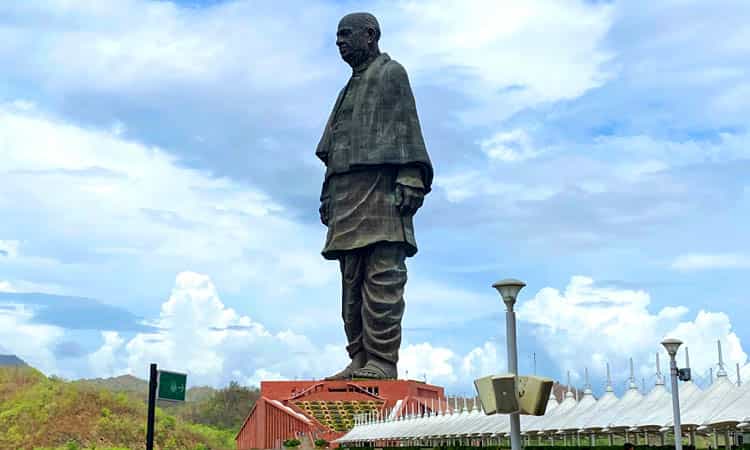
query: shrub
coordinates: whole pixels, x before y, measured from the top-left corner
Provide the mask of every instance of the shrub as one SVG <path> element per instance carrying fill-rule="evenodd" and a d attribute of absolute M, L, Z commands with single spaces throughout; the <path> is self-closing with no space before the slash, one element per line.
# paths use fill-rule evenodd
<path fill-rule="evenodd" d="M 301 443 L 301 441 L 295 438 L 293 438 L 284 441 L 283 446 L 289 448 L 294 448 L 298 447 Z"/>

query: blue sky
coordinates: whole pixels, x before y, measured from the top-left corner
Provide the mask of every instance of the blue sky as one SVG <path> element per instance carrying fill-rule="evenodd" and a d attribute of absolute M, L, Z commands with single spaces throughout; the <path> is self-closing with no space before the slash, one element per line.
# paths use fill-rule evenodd
<path fill-rule="evenodd" d="M 666 334 L 682 338 L 691 347 L 691 360 L 700 382 L 716 364 L 715 340 L 721 340 L 727 362 L 748 372 L 747 275 L 750 268 L 750 218 L 749 35 L 750 6 L 745 2 L 616 2 L 552 1 L 466 2 L 185 1 L 111 0 L 100 2 L 47 1 L 0 4 L 0 60 L 6 68 L 0 90 L 0 209 L 0 353 L 15 353 L 43 370 L 70 378 L 132 374 L 144 376 L 149 362 L 191 373 L 191 383 L 221 385 L 232 379 L 251 384 L 263 379 L 325 376 L 346 363 L 340 314 L 338 267 L 320 256 L 325 233 L 316 213 L 323 168 L 313 153 L 332 103 L 351 71 L 338 57 L 334 43 L 337 20 L 348 12 L 366 10 L 377 14 L 383 31 L 380 48 L 407 67 L 436 176 L 434 188 L 414 221 L 420 252 L 411 259 L 400 373 L 445 385 L 453 392 L 470 393 L 474 377 L 505 369 L 503 313 L 493 282 L 504 277 L 522 278 L 528 284 L 519 297 L 520 368 L 530 373 L 533 352 L 540 372 L 561 380 L 568 369 L 577 385 L 588 366 L 596 392 L 601 392 L 605 361 L 612 364 L 618 389 L 624 387 L 628 357 L 635 359 L 637 376 L 653 384 L 658 343 Z"/>

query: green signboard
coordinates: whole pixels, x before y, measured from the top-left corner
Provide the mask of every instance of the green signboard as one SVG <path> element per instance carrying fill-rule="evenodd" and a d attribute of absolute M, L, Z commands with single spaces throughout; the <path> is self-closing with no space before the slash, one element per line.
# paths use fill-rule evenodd
<path fill-rule="evenodd" d="M 186 389 L 186 382 L 187 374 L 159 370 L 157 397 L 162 400 L 181 401 L 185 401 Z"/>

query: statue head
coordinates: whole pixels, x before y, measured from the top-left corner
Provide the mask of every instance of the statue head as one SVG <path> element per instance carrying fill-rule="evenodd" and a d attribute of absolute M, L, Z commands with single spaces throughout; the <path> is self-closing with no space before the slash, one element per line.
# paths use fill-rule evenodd
<path fill-rule="evenodd" d="M 336 44 L 343 60 L 353 67 L 358 66 L 372 57 L 380 53 L 378 43 L 380 36 L 380 26 L 375 16 L 369 13 L 353 13 L 345 16 L 341 19 L 338 26 Z"/>

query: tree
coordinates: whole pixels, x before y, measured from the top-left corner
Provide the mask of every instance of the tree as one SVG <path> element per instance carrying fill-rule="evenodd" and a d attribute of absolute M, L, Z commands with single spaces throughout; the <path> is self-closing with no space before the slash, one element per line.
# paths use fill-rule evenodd
<path fill-rule="evenodd" d="M 228 386 L 215 392 L 210 398 L 197 402 L 192 405 L 187 404 L 181 415 L 189 421 L 229 430 L 238 431 L 260 394 L 259 390 L 243 386 L 232 380 Z"/>

